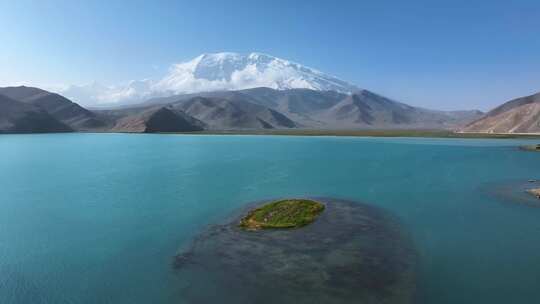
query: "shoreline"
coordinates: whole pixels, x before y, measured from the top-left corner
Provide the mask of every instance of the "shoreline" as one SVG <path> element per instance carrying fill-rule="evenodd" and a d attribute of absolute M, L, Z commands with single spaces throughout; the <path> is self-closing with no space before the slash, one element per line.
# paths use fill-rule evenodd
<path fill-rule="evenodd" d="M 431 138 L 476 138 L 499 139 L 526 138 L 535 139 L 540 139 L 540 133 L 533 133 L 529 134 L 519 133 L 466 133 L 443 130 L 401 130 L 397 129 L 387 130 L 324 130 L 299 129 L 291 130 L 231 130 L 223 131 L 211 130 L 195 132 L 163 133 L 158 134 L 182 134 L 205 135 L 273 135 L 296 136 L 321 136 L 366 137 L 408 137 Z"/>
<path fill-rule="evenodd" d="M 461 132 L 456 132 L 444 130 L 401 130 L 397 129 L 381 130 L 326 130 L 304 129 L 274 129 L 272 130 L 210 130 L 190 132 L 154 132 L 150 133 L 140 132 L 128 132 L 88 131 L 63 132 L 45 133 L 0 133 L 0 135 L 12 135 L 75 134 L 79 133 L 88 134 L 160 134 L 183 135 L 265 135 L 298 136 L 325 136 L 348 137 L 407 137 L 430 138 L 462 138 L 495 139 L 540 139 L 540 133 L 483 133 Z"/>

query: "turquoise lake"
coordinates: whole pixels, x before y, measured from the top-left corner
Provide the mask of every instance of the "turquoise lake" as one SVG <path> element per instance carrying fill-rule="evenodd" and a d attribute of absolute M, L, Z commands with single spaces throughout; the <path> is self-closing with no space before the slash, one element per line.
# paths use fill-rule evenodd
<path fill-rule="evenodd" d="M 540 179 L 540 153 L 519 151 L 517 146 L 538 141 L 495 139 L 365 138 L 335 137 L 86 134 L 52 134 L 48 135 L 0 135 L 0 300 L 1 304 L 76 303 L 185 303 L 178 277 L 171 266 L 174 255 L 203 229 L 251 202 L 270 198 L 296 196 L 322 196 L 355 200 L 380 207 L 397 216 L 410 234 L 418 252 L 418 303 L 540 303 L 540 208 L 532 204 L 523 204 L 509 196 L 491 194 L 489 189 Z"/>

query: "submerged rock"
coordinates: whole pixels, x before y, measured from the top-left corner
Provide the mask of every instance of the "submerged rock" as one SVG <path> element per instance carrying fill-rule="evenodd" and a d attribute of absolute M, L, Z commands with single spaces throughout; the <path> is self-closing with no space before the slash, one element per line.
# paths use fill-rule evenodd
<path fill-rule="evenodd" d="M 540 191 L 540 181 L 536 179 L 522 179 L 520 180 L 511 180 L 489 183 L 483 185 L 480 190 L 491 197 L 503 202 L 522 204 L 534 207 L 540 207 L 540 201 L 537 195 Z"/>
<path fill-rule="evenodd" d="M 520 146 L 520 149 L 527 151 L 535 151 L 540 152 L 540 144 L 536 144 L 538 145 L 530 145 Z"/>
<path fill-rule="evenodd" d="M 416 254 L 411 242 L 396 219 L 385 211 L 376 207 L 349 201 L 324 198 L 316 198 L 325 205 L 325 209 L 311 225 L 295 229 L 268 229 L 249 231 L 238 226 L 241 216 L 237 216 L 228 224 L 212 226 L 197 237 L 188 249 L 176 256 L 175 263 L 179 278 L 183 282 L 182 297 L 189 302 L 202 303 L 412 303 L 415 290 L 415 276 Z"/>
<path fill-rule="evenodd" d="M 540 199 L 540 188 L 535 188 L 537 189 L 529 189 L 528 192 L 529 193 L 536 197 L 536 198 Z"/>

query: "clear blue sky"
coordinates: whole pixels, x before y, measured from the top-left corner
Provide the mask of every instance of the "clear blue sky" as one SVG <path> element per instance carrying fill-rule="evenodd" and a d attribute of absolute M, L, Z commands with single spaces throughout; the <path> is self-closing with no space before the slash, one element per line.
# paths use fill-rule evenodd
<path fill-rule="evenodd" d="M 170 64 L 190 59 L 201 53 L 226 51 L 243 52 L 258 51 L 298 62 L 336 76 L 360 86 L 410 104 L 443 109 L 476 108 L 487 109 L 511 98 L 540 91 L 540 1 L 502 1 L 496 0 L 458 1 L 239 1 L 85 1 L 16 1 L 0 0 L 0 86 L 24 82 L 34 85 L 79 84 L 95 81 L 108 84 L 163 75 Z"/>

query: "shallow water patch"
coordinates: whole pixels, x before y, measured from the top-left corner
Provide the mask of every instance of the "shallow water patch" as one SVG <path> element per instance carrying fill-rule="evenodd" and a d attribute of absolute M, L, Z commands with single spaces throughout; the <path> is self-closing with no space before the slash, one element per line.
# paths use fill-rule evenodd
<path fill-rule="evenodd" d="M 534 207 L 540 207 L 540 199 L 528 192 L 529 190 L 533 189 L 540 188 L 540 180 L 532 179 L 529 180 L 525 179 L 521 179 L 517 180 L 510 180 L 491 183 L 484 184 L 479 188 L 482 192 L 491 197 L 500 201 L 521 204 Z"/>
<path fill-rule="evenodd" d="M 382 209 L 357 202 L 327 198 L 314 198 L 326 205 L 326 209 L 314 223 L 298 229 L 246 231 L 238 227 L 238 221 L 246 211 L 239 212 L 232 221 L 212 226 L 197 237 L 188 249 L 180 253 L 175 260 L 175 267 L 182 282 L 182 296 L 190 302 L 259 303 L 413 303 L 416 286 L 415 277 L 416 253 L 413 245 L 396 218 Z"/>

